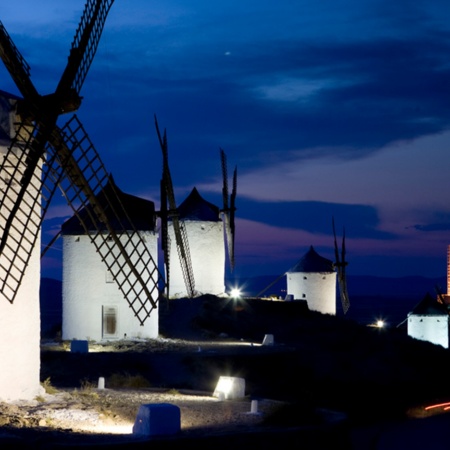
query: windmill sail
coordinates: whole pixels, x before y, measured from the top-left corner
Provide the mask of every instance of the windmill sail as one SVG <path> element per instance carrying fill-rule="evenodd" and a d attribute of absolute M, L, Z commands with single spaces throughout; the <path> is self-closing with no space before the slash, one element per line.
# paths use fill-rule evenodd
<path fill-rule="evenodd" d="M 54 94 L 40 96 L 31 81 L 29 67 L 0 22 L 0 56 L 24 98 L 18 101 L 17 113 L 21 121 L 0 169 L 4 183 L 0 198 L 1 239 L 0 244 L 1 265 L 0 272 L 3 282 L 3 293 L 11 303 L 19 287 L 38 235 L 43 218 L 57 185 L 61 188 L 69 204 L 87 231 L 98 252 L 139 321 L 142 325 L 155 307 L 158 296 L 158 285 L 162 277 L 146 246 L 144 239 L 126 216 L 126 209 L 118 200 L 118 196 L 96 151 L 76 115 L 61 130 L 56 124 L 60 114 L 77 110 L 81 102 L 80 91 L 97 49 L 107 15 L 114 0 L 87 0 L 84 11 L 73 41 L 67 64 Z"/>
<path fill-rule="evenodd" d="M 169 252 L 170 244 L 167 232 L 167 223 L 170 216 L 173 226 L 177 251 L 188 297 L 194 297 L 196 292 L 193 272 L 186 230 L 183 221 L 179 219 L 168 161 L 168 147 L 166 131 L 161 135 L 156 116 L 155 117 L 155 125 L 163 157 L 163 166 L 162 189 L 163 194 L 160 202 L 168 202 L 169 206 L 169 210 L 167 210 L 167 204 L 161 206 L 163 227 L 163 250 L 165 255 L 167 279 L 171 279 L 169 271 L 170 265 L 170 257 Z"/>
<path fill-rule="evenodd" d="M 41 169 L 42 163 L 34 170 L 30 172 L 31 177 L 27 183 L 27 190 L 22 190 L 21 188 L 27 166 L 26 161 L 28 157 L 27 149 L 31 148 L 34 128 L 26 127 L 22 124 L 19 128 L 4 157 L 0 168 L 2 187 L 0 191 L 0 233 L 2 237 L 0 243 L 0 253 L 3 257 L 0 261 L 0 291 L 5 299 L 12 303 L 20 285 L 31 256 L 32 251 L 37 241 L 43 218 L 56 189 L 58 181 L 52 172 Z M 48 165 L 53 164 L 52 157 L 47 160 Z M 22 201 L 17 201 L 22 194 Z"/>
<path fill-rule="evenodd" d="M 233 175 L 231 196 L 229 195 L 228 186 L 228 181 L 227 162 L 226 155 L 223 149 L 220 149 L 223 184 L 222 192 L 223 202 L 223 207 L 222 212 L 223 216 L 227 248 L 231 271 L 234 270 L 235 263 L 234 252 L 235 230 L 235 212 L 236 208 L 235 205 L 237 186 L 237 168 L 234 169 Z"/>
<path fill-rule="evenodd" d="M 345 229 L 343 235 L 341 249 L 341 255 L 339 255 L 339 251 L 336 236 L 335 226 L 333 217 L 332 224 L 334 238 L 335 260 L 335 265 L 337 273 L 338 282 L 341 302 L 344 314 L 346 314 L 350 306 L 347 288 L 346 273 L 346 267 L 348 263 L 345 258 L 346 254 L 345 239 Z"/>
<path fill-rule="evenodd" d="M 66 139 L 61 145 L 65 150 L 60 147 L 56 153 L 58 164 L 56 170 L 60 172 L 61 178 L 59 185 L 65 197 L 119 288 L 141 324 L 149 317 L 159 296 L 159 283 L 163 281 L 158 267 L 145 243 L 145 239 L 135 227 L 128 215 L 125 205 L 119 202 L 117 189 L 105 169 L 99 155 L 77 117 L 73 117 L 60 132 Z"/>

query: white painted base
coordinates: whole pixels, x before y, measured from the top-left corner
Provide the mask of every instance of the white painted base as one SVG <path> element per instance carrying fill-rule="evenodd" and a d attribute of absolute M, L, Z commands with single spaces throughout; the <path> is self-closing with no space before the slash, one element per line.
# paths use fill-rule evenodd
<path fill-rule="evenodd" d="M 326 314 L 336 315 L 336 272 L 327 273 L 295 272 L 287 272 L 287 296 L 296 300 L 306 300 L 309 309 Z"/>
<path fill-rule="evenodd" d="M 192 265 L 195 287 L 198 295 L 205 294 L 210 294 L 219 296 L 225 294 L 225 250 L 223 226 L 223 222 L 190 221 L 184 221 L 186 230 Z M 178 256 L 175 237 L 172 223 L 169 222 L 168 229 L 171 245 L 170 253 L 171 257 L 170 268 L 170 298 L 181 298 L 187 296 L 187 291 L 181 269 Z"/>
<path fill-rule="evenodd" d="M 408 318 L 408 335 L 416 339 L 430 342 L 434 344 L 443 346 L 445 348 L 449 348 L 449 320 L 448 316 L 431 316 L 410 314 Z"/>
<path fill-rule="evenodd" d="M 37 245 L 20 288 L 13 304 L 10 303 L 0 295 L 0 359 L 1 363 L 0 378 L 0 400 L 7 402 L 19 400 L 32 400 L 38 395 L 42 394 L 44 390 L 40 384 L 40 315 L 39 298 L 40 268 L 39 245 Z"/>
<path fill-rule="evenodd" d="M 101 260 L 88 236 L 84 235 L 79 236 L 65 235 L 63 239 L 63 310 L 62 339 L 67 340 L 109 341 L 123 339 L 152 339 L 157 338 L 159 333 L 158 308 L 154 309 L 142 327 L 116 284 L 108 275 L 105 264 Z M 149 233 L 147 240 L 151 254 L 157 256 L 157 235 Z M 114 317 L 113 333 L 107 331 L 105 327 L 105 318 L 109 311 Z"/>

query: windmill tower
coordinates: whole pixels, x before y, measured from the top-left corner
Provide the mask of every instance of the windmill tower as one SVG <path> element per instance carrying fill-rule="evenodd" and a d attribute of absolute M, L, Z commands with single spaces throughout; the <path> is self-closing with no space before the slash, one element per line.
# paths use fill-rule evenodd
<path fill-rule="evenodd" d="M 306 300 L 310 309 L 328 314 L 336 315 L 336 279 L 339 286 L 340 298 L 344 314 L 347 312 L 350 306 L 347 289 L 346 272 L 347 260 L 346 262 L 345 231 L 343 234 L 341 251 L 339 252 L 336 236 L 334 221 L 333 219 L 332 225 L 334 238 L 335 260 L 334 262 L 319 255 L 311 245 L 308 252 L 300 259 L 296 265 L 287 272 L 287 298 Z"/>
<path fill-rule="evenodd" d="M 416 339 L 430 342 L 434 344 L 443 346 L 445 348 L 449 348 L 449 312 L 446 305 L 439 302 L 428 293 L 413 309 L 408 315 L 407 320 L 407 331 L 408 335 Z"/>
<path fill-rule="evenodd" d="M 5 310 L 1 320 L 10 325 L 1 329 L 0 343 L 4 366 L 0 380 L 0 399 L 33 398 L 39 385 L 39 338 L 34 330 L 39 330 L 39 275 L 39 264 L 35 264 L 36 247 L 39 248 L 41 224 L 57 186 L 89 235 L 90 240 L 139 322 L 143 325 L 155 307 L 159 283 L 150 284 L 150 280 L 160 280 L 161 276 L 143 238 L 130 221 L 122 223 L 123 211 L 114 208 L 115 189 L 111 189 L 111 195 L 100 198 L 99 194 L 110 180 L 96 150 L 75 114 L 61 129 L 57 123 L 61 114 L 75 112 L 81 104 L 80 91 L 96 51 L 106 18 L 114 0 L 87 0 L 86 5 L 73 41 L 67 64 L 54 93 L 47 95 L 40 95 L 31 81 L 29 67 L 0 22 L 0 56 L 22 96 L 15 104 L 14 128 L 10 127 L 9 143 L 0 165 L 3 188 L 0 192 L 0 271 L 2 306 Z M 24 332 L 25 339 L 15 332 L 7 333 L 12 326 Z M 136 265 L 142 258 L 145 263 L 143 271 L 137 270 Z M 87 218 L 78 213 L 85 208 L 90 212 Z M 24 294 L 30 278 L 30 293 Z M 31 363 L 23 364 L 24 354 Z M 11 118 L 12 108 L 7 112 Z"/>
<path fill-rule="evenodd" d="M 178 219 L 184 223 L 189 240 L 189 248 L 196 293 L 198 295 L 204 294 L 223 295 L 225 291 L 225 252 L 223 223 L 220 217 L 220 208 L 202 198 L 195 187 L 178 208 Z M 188 296 L 181 271 L 181 265 L 175 261 L 171 265 L 171 283 L 170 288 L 171 296 L 180 298 Z M 174 254 L 175 248 L 175 234 L 173 221 L 169 219 L 168 226 L 168 233 L 171 244 L 169 254 Z"/>
<path fill-rule="evenodd" d="M 303 256 L 287 273 L 287 295 L 295 300 L 306 300 L 309 309 L 326 314 L 336 315 L 336 272 L 332 261 L 321 256 L 311 247 Z"/>
<path fill-rule="evenodd" d="M 237 169 L 234 170 L 232 192 L 229 197 L 225 152 L 221 149 L 221 157 L 223 181 L 222 191 L 224 204 L 222 210 L 201 197 L 195 187 L 190 194 L 178 208 L 176 204 L 168 160 L 168 148 L 166 130 L 162 136 L 155 117 L 156 129 L 163 156 L 163 175 L 161 183 L 161 212 L 162 246 L 165 263 L 167 298 L 193 297 L 202 294 L 225 295 L 225 262 L 226 258 L 225 245 L 227 246 L 231 270 L 234 268 L 235 203 L 237 186 Z M 171 256 L 178 253 L 178 258 Z"/>
<path fill-rule="evenodd" d="M 95 248 L 91 243 L 88 234 L 97 231 L 92 226 L 86 231 L 76 214 L 62 225 L 61 233 L 63 238 L 63 313 L 62 338 L 67 341 L 72 339 L 102 341 L 124 338 L 130 339 L 153 338 L 158 337 L 158 309 L 155 310 L 142 327 L 114 281 L 112 274 L 98 256 Z M 158 237 L 156 230 L 156 219 L 154 203 L 122 192 L 115 184 L 112 178 L 99 195 L 98 202 L 103 203 L 103 197 L 112 197 L 113 207 L 120 211 L 119 204 L 124 205 L 123 216 L 119 217 L 123 224 L 132 222 L 145 242 L 149 253 L 157 261 Z M 143 273 L 145 265 L 152 263 L 142 258 L 135 262 L 136 270 Z M 85 223 L 88 223 L 89 208 L 85 208 L 77 214 L 85 218 Z M 154 278 L 149 280 L 151 288 L 158 280 Z M 115 225 L 116 217 L 110 216 L 111 223 Z M 111 194 L 111 191 L 117 192 L 117 196 Z M 102 232 L 107 233 L 106 227 Z"/>
<path fill-rule="evenodd" d="M 28 267 L 26 273 L 22 274 L 19 267 L 11 267 L 11 263 L 14 258 L 15 249 L 8 245 L 0 257 L 0 269 L 2 284 L 0 299 L 0 359 L 4 368 L 0 374 L 0 400 L 5 401 L 11 401 L 19 399 L 32 399 L 41 393 L 40 378 L 40 326 L 39 315 L 40 254 L 39 250 L 40 238 L 39 232 L 35 237 L 36 245 L 32 248 L 18 249 L 17 259 L 28 259 Z M 16 132 L 15 126 L 21 119 L 16 113 L 19 99 L 12 95 L 0 92 L 0 151 L 3 159 L 10 149 L 20 155 L 23 143 L 19 141 L 12 143 Z M 13 165 L 9 166 L 3 165 L 0 174 L 0 192 L 4 192 L 9 184 L 16 191 L 20 181 L 20 176 L 12 170 Z M 12 224 L 11 239 L 20 239 L 20 227 L 27 223 L 27 216 L 19 212 L 15 220 Z M 8 198 L 4 198 L 0 211 L 1 222 L 6 223 L 7 212 L 13 209 L 15 200 L 12 194 Z M 39 195 L 39 185 L 32 183 L 29 188 L 28 193 L 32 199 Z M 20 290 L 15 282 L 16 278 L 20 278 Z M 15 304 L 10 303 L 11 296 L 15 296 Z M 34 206 L 39 214 L 39 203 Z M 36 173 L 40 171 L 38 166 Z"/>

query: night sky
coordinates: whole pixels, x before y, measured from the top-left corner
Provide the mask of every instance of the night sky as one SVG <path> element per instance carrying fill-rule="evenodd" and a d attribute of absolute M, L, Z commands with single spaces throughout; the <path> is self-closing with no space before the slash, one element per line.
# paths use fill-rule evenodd
<path fill-rule="evenodd" d="M 312 244 L 321 255 L 333 259 L 332 216 L 339 236 L 345 226 L 349 275 L 404 276 L 408 275 L 443 276 L 446 269 L 446 249 L 450 241 L 450 6 L 447 0 L 400 2 L 389 0 L 284 0 L 208 1 L 116 0 L 109 14 L 96 56 L 82 90 L 83 102 L 77 114 L 122 191 L 154 200 L 158 209 L 162 158 L 152 117 L 156 114 L 161 128 L 167 128 L 170 165 L 178 204 L 195 185 L 205 199 L 221 206 L 220 147 L 227 153 L 229 174 L 238 166 L 238 185 L 236 233 L 236 275 L 278 275 L 291 268 Z M 21 0 L 1 1 L 0 19 L 31 68 L 32 80 L 41 94 L 52 93 L 66 64 L 68 51 L 84 6 L 84 0 Z M 48 242 L 71 212 L 58 193 L 45 221 L 43 244 Z M 43 276 L 60 277 L 61 240 L 43 259 Z M 0 89 L 18 93 L 3 65 L 0 69 Z M 61 125 L 70 117 L 61 117 Z"/>

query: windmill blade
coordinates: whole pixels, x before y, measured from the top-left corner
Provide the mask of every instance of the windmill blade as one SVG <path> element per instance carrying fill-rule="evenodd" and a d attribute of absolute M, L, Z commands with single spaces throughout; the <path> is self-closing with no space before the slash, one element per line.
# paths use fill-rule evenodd
<path fill-rule="evenodd" d="M 230 249 L 231 250 L 232 235 L 231 232 L 231 222 L 229 202 L 228 182 L 227 161 L 226 155 L 223 149 L 220 149 L 221 160 L 222 174 L 223 183 L 222 192 L 223 204 L 222 215 L 224 222 L 224 229 L 228 254 L 229 256 L 230 265 L 232 266 Z"/>
<path fill-rule="evenodd" d="M 14 193 L 15 201 L 10 208 L 4 208 L 5 223 L 0 244 L 0 256 L 4 251 L 13 225 L 22 208 L 30 208 L 21 204 L 27 200 L 29 187 L 42 159 L 48 142 L 54 146 L 59 134 L 56 130 L 56 123 L 60 113 L 76 109 L 81 102 L 77 92 L 73 93 L 69 86 L 74 81 L 83 61 L 91 61 L 96 49 L 106 15 L 112 3 L 112 0 L 88 0 L 79 30 L 76 35 L 75 44 L 80 43 L 79 47 L 73 47 L 66 69 L 55 93 L 44 97 L 39 96 L 31 81 L 29 67 L 17 49 L 3 26 L 0 27 L 0 55 L 17 86 L 24 96 L 24 100 L 19 102 L 21 120 L 28 125 L 34 124 L 34 128 L 26 139 L 21 137 L 22 142 L 28 144 L 22 147 L 21 168 L 21 178 Z M 20 128 L 23 132 L 28 128 L 24 126 Z"/>
<path fill-rule="evenodd" d="M 156 116 L 155 114 L 155 125 L 159 142 L 162 151 L 163 161 L 163 188 L 166 194 L 169 205 L 169 210 L 166 216 L 171 218 L 174 230 L 177 251 L 184 280 L 187 291 L 189 297 L 195 297 L 195 285 L 189 248 L 187 234 L 183 221 L 180 220 L 178 214 L 168 160 L 168 148 L 166 130 L 163 136 L 161 136 Z M 166 269 L 168 267 L 166 262 Z"/>
<path fill-rule="evenodd" d="M 78 97 L 90 66 L 94 58 L 107 16 L 114 0 L 87 0 L 87 2 L 73 41 L 67 65 L 56 90 L 56 96 L 66 98 L 70 92 L 76 93 L 75 103 L 75 109 L 78 108 L 80 99 Z M 67 111 L 74 111 L 66 105 Z M 77 106 L 76 101 L 79 101 Z"/>
<path fill-rule="evenodd" d="M 340 292 L 342 305 L 344 314 L 349 310 L 350 305 L 347 288 L 346 267 L 348 263 L 345 258 L 346 254 L 346 249 L 345 240 L 346 238 L 345 229 L 344 227 L 343 232 L 341 251 L 341 260 L 340 283 Z"/>
<path fill-rule="evenodd" d="M 145 241 L 145 237 L 135 228 L 124 206 L 118 202 L 119 197 L 114 184 L 107 173 L 97 152 L 77 117 L 73 116 L 62 129 L 58 139 L 55 132 L 52 141 L 58 145 L 49 147 L 54 153 L 59 165 L 58 169 L 63 175 L 59 185 L 67 201 L 102 259 L 138 320 L 143 325 L 153 309 L 157 307 L 156 301 L 159 297 L 159 285 L 163 279 Z"/>
<path fill-rule="evenodd" d="M 160 207 L 161 229 L 162 249 L 164 257 L 165 268 L 166 274 L 166 295 L 168 299 L 170 296 L 170 245 L 170 239 L 168 233 L 168 221 L 167 198 L 167 194 L 163 179 L 160 183 L 160 200 L 161 204 Z"/>
<path fill-rule="evenodd" d="M 2 187 L 0 191 L 0 231 L 1 235 L 0 248 L 1 259 L 0 266 L 0 293 L 12 304 L 21 284 L 25 271 L 38 238 L 43 219 L 56 189 L 59 180 L 50 169 L 55 161 L 55 157 L 48 157 L 46 161 L 41 160 L 31 175 L 26 190 L 22 190 L 21 183 L 25 176 L 25 172 L 28 168 L 24 161 L 28 158 L 26 149 L 31 150 L 34 131 L 22 123 L 19 127 L 4 157 L 0 167 Z"/>
<path fill-rule="evenodd" d="M 227 162 L 225 153 L 223 149 L 220 148 L 223 183 L 222 193 L 223 197 L 223 207 L 222 211 L 224 222 L 225 233 L 228 253 L 231 271 L 233 271 L 235 262 L 234 257 L 235 214 L 235 205 L 237 182 L 237 169 L 236 167 L 233 174 L 232 191 L 229 202 L 228 185 Z"/>
<path fill-rule="evenodd" d="M 340 268 L 340 259 L 337 242 L 335 226 L 334 217 L 332 219 L 332 227 L 334 239 L 334 244 L 335 260 L 335 264 L 338 269 L 339 272 Z"/>
<path fill-rule="evenodd" d="M 223 202 L 223 208 L 224 212 L 228 211 L 229 210 L 228 199 L 229 195 L 228 190 L 228 181 L 227 164 L 227 160 L 226 155 L 223 149 L 220 149 L 221 161 L 222 172 L 223 184 L 222 192 Z"/>
<path fill-rule="evenodd" d="M 36 102 L 39 95 L 30 78 L 30 68 L 25 60 L 13 42 L 2 23 L 0 21 L 0 57 L 11 76 L 14 82 L 23 96 L 25 98 L 34 99 Z"/>
<path fill-rule="evenodd" d="M 231 243 L 231 247 L 229 244 L 229 250 L 231 269 L 233 272 L 235 264 L 234 249 L 235 248 L 234 244 L 235 240 L 235 214 L 236 208 L 235 204 L 237 192 L 237 167 L 235 167 L 233 175 L 233 186 L 230 201 L 230 225 Z"/>
<path fill-rule="evenodd" d="M 347 288 L 346 271 L 347 262 L 345 259 L 346 252 L 345 239 L 345 229 L 343 230 L 343 234 L 341 250 L 341 255 L 339 255 L 339 251 L 336 236 L 334 218 L 332 218 L 332 225 L 334 238 L 335 260 L 336 258 L 335 265 L 336 269 L 339 288 L 340 297 L 343 310 L 344 314 L 346 314 L 350 306 Z"/>

